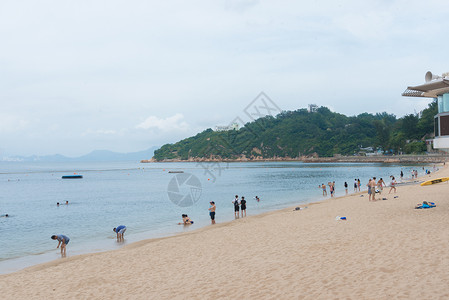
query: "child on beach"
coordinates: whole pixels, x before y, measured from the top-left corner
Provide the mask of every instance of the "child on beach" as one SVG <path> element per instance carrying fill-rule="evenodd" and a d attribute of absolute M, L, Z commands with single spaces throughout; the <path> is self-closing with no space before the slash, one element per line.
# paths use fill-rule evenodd
<path fill-rule="evenodd" d="M 119 225 L 118 227 L 114 228 L 113 229 L 114 233 L 115 231 L 117 235 L 117 241 L 120 242 L 124 240 L 124 234 L 126 230 L 127 229 L 125 225 Z"/>
<path fill-rule="evenodd" d="M 348 184 L 346 181 L 344 184 L 346 194 L 348 194 Z"/>
<path fill-rule="evenodd" d="M 389 193 L 389 195 L 394 188 L 394 193 L 396 193 L 396 186 L 395 188 L 396 182 L 395 177 L 392 177 L 391 183 L 390 184 L 390 188 L 391 186 Z"/>
<path fill-rule="evenodd" d="M 60 234 L 61 235 L 53 235 L 52 234 L 51 239 L 56 240 L 58 240 L 58 244 L 57 248 L 59 248 L 61 245 L 61 256 L 64 257 L 66 256 L 66 247 L 70 240 L 70 238 L 64 235 Z"/>
<path fill-rule="evenodd" d="M 194 223 L 188 216 L 187 214 L 182 214 L 183 223 L 182 221 L 182 223 L 178 223 L 178 225 L 190 225 Z"/>

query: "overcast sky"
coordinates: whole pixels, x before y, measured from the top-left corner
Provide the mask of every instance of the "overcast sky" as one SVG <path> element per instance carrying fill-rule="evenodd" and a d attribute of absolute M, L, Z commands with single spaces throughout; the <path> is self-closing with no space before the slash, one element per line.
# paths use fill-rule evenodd
<path fill-rule="evenodd" d="M 0 155 L 60 154 L 78 156 L 96 149 L 107 149 L 120 152 L 136 151 L 179 140 L 216 125 L 226 125 L 235 118 L 244 115 L 243 110 L 262 90 L 283 110 L 295 110 L 313 103 L 347 115 L 385 111 L 399 116 L 420 111 L 428 105 L 429 99 L 401 97 L 406 87 L 423 83 L 426 70 L 439 74 L 449 71 L 447 28 L 449 1 L 258 1 L 254 0 L 188 1 L 91 1 L 0 1 Z"/>

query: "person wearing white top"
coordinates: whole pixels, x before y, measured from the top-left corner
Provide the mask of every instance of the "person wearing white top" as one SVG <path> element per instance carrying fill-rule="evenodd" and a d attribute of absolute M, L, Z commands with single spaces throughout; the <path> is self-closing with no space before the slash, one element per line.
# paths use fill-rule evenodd
<path fill-rule="evenodd" d="M 239 195 L 236 195 L 234 200 L 232 202 L 234 205 L 235 218 L 239 218 L 239 209 L 240 211 L 239 207 L 240 203 L 238 196 Z"/>

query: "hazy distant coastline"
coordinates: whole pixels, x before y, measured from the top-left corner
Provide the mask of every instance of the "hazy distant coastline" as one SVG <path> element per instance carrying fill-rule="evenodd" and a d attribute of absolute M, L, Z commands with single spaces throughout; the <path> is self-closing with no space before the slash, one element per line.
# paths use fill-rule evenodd
<path fill-rule="evenodd" d="M 160 147 L 152 147 L 143 151 L 124 153 L 115 152 L 107 150 L 96 150 L 89 153 L 85 155 L 77 157 L 68 157 L 60 154 L 39 156 L 38 155 L 26 156 L 17 156 L 13 155 L 0 157 L 0 161 L 9 162 L 70 162 L 74 161 L 83 162 L 95 162 L 118 161 L 139 161 L 146 157 L 151 157 L 154 155 L 154 151 Z"/>

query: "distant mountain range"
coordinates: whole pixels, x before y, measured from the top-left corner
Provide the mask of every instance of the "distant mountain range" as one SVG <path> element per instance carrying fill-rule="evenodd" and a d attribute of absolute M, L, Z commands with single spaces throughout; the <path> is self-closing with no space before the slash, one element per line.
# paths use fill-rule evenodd
<path fill-rule="evenodd" d="M 69 157 L 58 154 L 52 155 L 36 156 L 38 155 L 26 156 L 5 156 L 0 158 L 0 161 L 16 161 L 29 162 L 33 161 L 52 162 L 58 162 L 75 161 L 88 162 L 115 161 L 138 161 L 151 158 L 154 154 L 154 151 L 160 147 L 151 147 L 149 149 L 137 152 L 124 153 L 120 153 L 107 150 L 95 150 L 85 155 L 77 157 Z"/>

